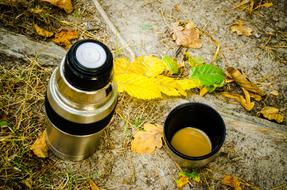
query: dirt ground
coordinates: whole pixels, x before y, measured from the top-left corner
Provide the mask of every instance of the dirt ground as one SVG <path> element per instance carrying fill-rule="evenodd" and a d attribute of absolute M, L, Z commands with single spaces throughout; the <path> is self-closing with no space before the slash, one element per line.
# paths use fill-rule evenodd
<path fill-rule="evenodd" d="M 94 180 L 101 189 L 176 189 L 175 181 L 179 169 L 163 148 L 150 155 L 140 155 L 130 151 L 130 144 L 133 135 L 145 122 L 162 124 L 170 110 L 178 104 L 188 101 L 203 102 L 217 109 L 224 118 L 227 129 L 227 136 L 225 144 L 216 160 L 203 168 L 197 169 L 202 179 L 201 183 L 192 182 L 183 189 L 229 189 L 220 182 L 225 174 L 239 177 L 243 184 L 242 189 L 287 189 L 287 170 L 286 166 L 287 146 L 287 131 L 286 122 L 281 125 L 256 117 L 256 109 L 249 114 L 238 104 L 225 99 L 216 93 L 201 97 L 192 92 L 187 99 L 175 98 L 153 101 L 136 100 L 124 93 L 120 95 L 115 115 L 105 133 L 99 149 L 92 157 L 80 162 L 72 162 L 60 160 L 50 153 L 47 159 L 36 158 L 28 149 L 45 127 L 43 105 L 45 88 L 50 75 L 55 66 L 36 64 L 32 58 L 23 60 L 0 54 L 1 82 L 0 115 L 7 115 L 8 126 L 0 129 L 0 189 L 21 189 L 28 188 L 27 183 L 31 184 L 33 189 L 89 189 L 88 179 Z M 272 7 L 256 11 L 253 15 L 248 15 L 245 11 L 232 8 L 239 1 L 183 0 L 164 0 L 120 1 L 110 0 L 100 2 L 109 17 L 136 55 L 168 55 L 175 56 L 178 48 L 171 38 L 168 27 L 177 20 L 191 19 L 202 29 L 218 40 L 221 45 L 220 57 L 224 68 L 231 66 L 240 68 L 250 79 L 256 83 L 268 94 L 273 90 L 278 90 L 279 96 L 268 96 L 258 108 L 267 105 L 279 107 L 286 120 L 287 110 L 287 35 L 287 3 L 283 0 L 274 1 Z M 80 38 L 93 38 L 101 40 L 111 48 L 115 57 L 129 55 L 98 13 L 92 1 L 82 0 L 74 2 L 75 11 L 70 16 L 46 4 L 40 5 L 34 1 L 28 1 L 17 7 L 10 6 L 0 3 L 1 18 L 0 27 L 25 35 L 30 40 L 46 43 L 51 40 L 37 36 L 32 27 L 33 22 L 55 32 L 61 27 L 76 28 L 80 33 Z M 210 61 L 217 48 L 208 36 L 202 35 L 203 47 L 199 49 L 181 49 L 178 58 L 182 59 L 183 52 L 188 51 L 193 55 L 199 55 Z M 229 27 L 237 19 L 243 19 L 254 31 L 251 37 L 238 36 L 230 31 Z M 48 11 L 45 16 L 32 14 L 29 9 L 36 6 L 42 6 Z M 29 96 L 25 95 L 27 91 L 31 92 Z M 56 45 L 49 45 L 52 49 Z"/>

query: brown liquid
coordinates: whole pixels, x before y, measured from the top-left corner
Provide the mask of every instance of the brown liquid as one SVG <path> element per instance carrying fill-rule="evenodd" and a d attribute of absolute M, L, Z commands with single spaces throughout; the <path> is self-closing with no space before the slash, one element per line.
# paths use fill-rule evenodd
<path fill-rule="evenodd" d="M 195 157 L 202 156 L 207 154 L 210 153 L 212 148 L 211 143 L 207 135 L 201 130 L 195 128 L 189 127 L 185 127 L 187 128 L 183 128 L 176 132 L 174 136 L 172 137 L 171 144 L 177 151 L 188 156 Z"/>

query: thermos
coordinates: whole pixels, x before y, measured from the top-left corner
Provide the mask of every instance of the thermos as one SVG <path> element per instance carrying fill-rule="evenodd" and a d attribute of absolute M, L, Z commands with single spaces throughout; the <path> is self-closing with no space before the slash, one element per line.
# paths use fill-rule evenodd
<path fill-rule="evenodd" d="M 46 130 L 47 136 L 46 140 L 49 147 L 55 155 L 63 159 L 72 160 L 81 160 L 86 158 L 93 154 L 96 150 L 104 128 L 108 125 L 112 117 L 117 101 L 117 89 L 115 84 L 112 80 L 113 57 L 111 52 L 105 44 L 95 40 L 81 40 L 74 44 L 70 49 L 60 64 L 51 75 L 48 85 L 45 101 L 45 107 L 47 122 L 47 126 Z"/>

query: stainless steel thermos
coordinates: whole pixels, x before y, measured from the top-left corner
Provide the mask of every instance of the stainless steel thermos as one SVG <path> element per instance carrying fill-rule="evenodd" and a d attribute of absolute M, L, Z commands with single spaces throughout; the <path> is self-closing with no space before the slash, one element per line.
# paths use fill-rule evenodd
<path fill-rule="evenodd" d="M 93 40 L 80 40 L 71 47 L 66 55 L 50 77 L 45 100 L 45 107 L 47 122 L 47 136 L 46 140 L 49 147 L 55 155 L 63 159 L 74 160 L 81 160 L 87 158 L 95 152 L 100 139 L 101 134 L 110 121 L 112 117 L 117 101 L 117 89 L 115 84 L 112 80 L 113 56 L 109 49 L 101 42 Z"/>

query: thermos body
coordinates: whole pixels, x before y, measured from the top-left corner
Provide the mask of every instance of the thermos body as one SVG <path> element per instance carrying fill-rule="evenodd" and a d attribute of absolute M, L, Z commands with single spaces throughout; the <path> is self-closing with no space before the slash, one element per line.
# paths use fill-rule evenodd
<path fill-rule="evenodd" d="M 81 160 L 86 158 L 93 154 L 96 150 L 103 131 L 110 121 L 112 117 L 117 101 L 117 89 L 116 85 L 112 80 L 112 70 L 113 60 L 112 55 L 108 48 L 100 42 L 93 40 L 83 40 L 74 44 L 68 52 L 66 56 L 52 74 L 49 81 L 45 102 L 45 107 L 47 122 L 47 136 L 46 140 L 49 147 L 55 155 L 63 159 L 74 160 Z"/>

